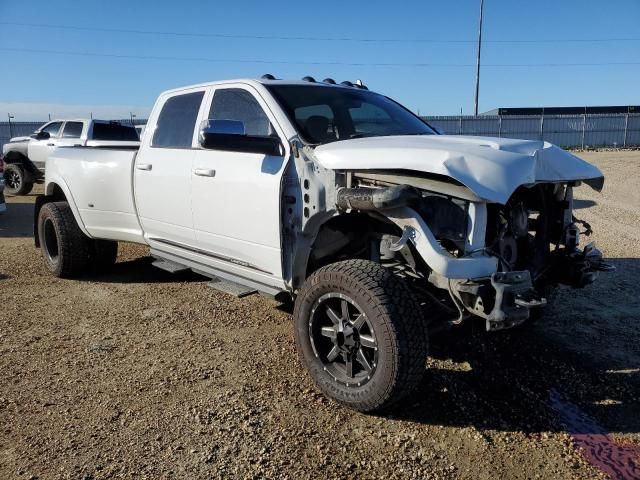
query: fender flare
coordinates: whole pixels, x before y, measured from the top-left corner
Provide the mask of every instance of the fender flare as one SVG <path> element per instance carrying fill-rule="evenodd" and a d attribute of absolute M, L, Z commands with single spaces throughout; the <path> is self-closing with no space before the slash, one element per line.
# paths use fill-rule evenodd
<path fill-rule="evenodd" d="M 35 246 L 39 248 L 40 244 L 38 236 L 38 218 L 41 208 L 47 203 L 63 200 L 54 196 L 55 187 L 58 187 L 62 192 L 64 196 L 64 200 L 68 203 L 72 211 L 73 216 L 82 232 L 91 239 L 92 237 L 87 230 L 81 217 L 75 201 L 67 184 L 61 177 L 55 176 L 52 178 L 48 178 L 45 189 L 45 194 L 37 197 L 35 203 L 33 229 Z"/>

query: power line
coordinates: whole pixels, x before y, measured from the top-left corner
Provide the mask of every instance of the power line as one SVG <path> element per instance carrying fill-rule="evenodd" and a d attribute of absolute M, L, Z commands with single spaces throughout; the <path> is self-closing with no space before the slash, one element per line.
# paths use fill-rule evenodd
<path fill-rule="evenodd" d="M 88 27 L 72 25 L 8 22 L 0 22 L 0 25 L 25 27 L 112 33 L 183 37 L 245 39 L 301 41 L 322 41 L 376 43 L 423 43 L 446 44 L 474 44 L 477 40 L 449 39 L 391 38 L 332 37 L 294 36 L 214 33 L 210 32 L 162 31 L 112 28 L 96 27 Z M 505 39 L 483 40 L 484 43 L 509 44 L 507 43 L 522 44 L 567 43 L 594 43 L 617 42 L 633 42 L 640 41 L 640 37 L 609 37 L 607 38 L 583 38 L 561 39 Z"/>
<path fill-rule="evenodd" d="M 307 61 L 266 60 L 262 59 L 233 59 L 198 57 L 186 57 L 164 56 L 121 54 L 37 49 L 0 47 L 0 51 L 58 55 L 117 58 L 122 59 L 175 61 L 187 61 L 217 63 L 232 63 L 278 65 L 306 65 L 347 66 L 398 67 L 451 68 L 466 67 L 475 67 L 475 63 L 432 63 L 372 62 Z M 515 67 L 574 67 L 640 65 L 640 62 L 591 62 L 587 63 L 543 63 L 483 64 L 483 67 L 498 67 L 502 68 Z"/>

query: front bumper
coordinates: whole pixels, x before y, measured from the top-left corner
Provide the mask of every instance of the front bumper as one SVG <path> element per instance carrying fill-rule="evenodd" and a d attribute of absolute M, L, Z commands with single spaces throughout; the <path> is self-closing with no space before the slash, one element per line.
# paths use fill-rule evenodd
<path fill-rule="evenodd" d="M 455 294 L 469 313 L 485 319 L 487 332 L 508 329 L 523 323 L 530 317 L 530 308 L 541 308 L 547 304 L 547 300 L 534 288 L 530 272 L 526 271 L 495 272 L 489 279 L 469 280 L 455 283 Z M 583 250 L 575 249 L 571 254 L 560 250 L 553 259 L 553 265 L 547 277 L 547 284 L 565 284 L 574 288 L 581 288 L 594 282 L 598 277 L 599 272 L 608 272 L 616 269 L 603 259 L 602 253 L 589 243 Z"/>

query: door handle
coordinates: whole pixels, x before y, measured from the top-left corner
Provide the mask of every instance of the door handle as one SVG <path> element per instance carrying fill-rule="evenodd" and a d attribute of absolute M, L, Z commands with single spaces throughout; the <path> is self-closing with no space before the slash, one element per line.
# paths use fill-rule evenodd
<path fill-rule="evenodd" d="M 194 170 L 194 174 L 198 176 L 211 177 L 215 177 L 216 171 L 213 169 L 197 168 Z"/>
<path fill-rule="evenodd" d="M 47 146 L 55 146 L 55 144 L 53 143 L 48 143 Z"/>
<path fill-rule="evenodd" d="M 139 170 L 149 171 L 152 170 L 152 164 L 137 164 L 136 167 Z"/>

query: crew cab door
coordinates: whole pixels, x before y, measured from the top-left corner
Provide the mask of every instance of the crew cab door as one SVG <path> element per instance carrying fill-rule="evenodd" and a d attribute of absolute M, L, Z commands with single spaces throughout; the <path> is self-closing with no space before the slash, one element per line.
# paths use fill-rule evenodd
<path fill-rule="evenodd" d="M 28 156 L 32 163 L 39 169 L 44 169 L 46 160 L 51 152 L 56 147 L 63 122 L 52 122 L 44 125 L 39 131 L 45 132 L 49 133 L 50 137 L 49 139 L 38 140 L 34 139 L 30 140 L 28 147 Z"/>
<path fill-rule="evenodd" d="M 167 249 L 168 245 L 180 248 L 195 247 L 195 237 L 193 227 L 191 204 L 192 165 L 195 149 L 196 125 L 205 94 L 205 88 L 196 88 L 168 94 L 161 97 L 149 120 L 149 124 L 153 130 L 143 137 L 143 143 L 135 160 L 134 173 L 135 199 L 141 225 L 149 245 Z"/>
<path fill-rule="evenodd" d="M 212 124 L 216 121 L 243 125 L 246 137 L 271 137 L 279 140 L 281 147 L 279 154 L 250 153 L 251 147 L 242 152 L 236 143 L 235 151 L 231 151 L 222 146 L 198 149 L 194 156 L 192 176 L 192 198 L 194 227 L 199 248 L 224 264 L 236 266 L 249 274 L 254 273 L 271 276 L 278 280 L 282 279 L 280 188 L 282 175 L 289 148 L 284 135 L 264 101 L 252 87 L 242 84 L 215 86 L 210 92 L 207 108 L 202 119 Z"/>

